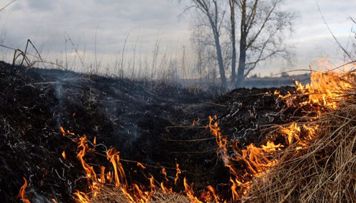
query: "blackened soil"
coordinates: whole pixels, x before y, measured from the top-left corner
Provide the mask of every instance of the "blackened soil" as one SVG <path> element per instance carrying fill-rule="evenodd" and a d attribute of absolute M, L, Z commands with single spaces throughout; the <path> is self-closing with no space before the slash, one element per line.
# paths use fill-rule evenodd
<path fill-rule="evenodd" d="M 170 181 L 174 180 L 176 163 L 179 163 L 183 172 L 182 176 L 187 176 L 190 182 L 194 182 L 197 190 L 209 184 L 224 188 L 228 182 L 229 175 L 216 154 L 216 144 L 207 127 L 209 115 L 217 115 L 224 134 L 239 141 L 241 145 L 262 142 L 264 134 L 263 129 L 270 124 L 286 122 L 287 118 L 278 113 L 283 108 L 273 95 L 274 89 L 241 89 L 219 96 L 193 89 L 184 89 L 178 86 L 155 82 L 138 81 L 81 74 L 68 71 L 56 70 L 32 69 L 14 66 L 0 62 L 0 202 L 15 202 L 20 187 L 23 183 L 22 176 L 29 180 L 27 195 L 33 200 L 46 201 L 53 198 L 61 202 L 72 201 L 72 195 L 75 190 L 84 188 L 83 171 L 76 157 L 76 145 L 73 140 L 62 136 L 59 131 L 60 126 L 79 135 L 87 135 L 89 140 L 97 139 L 97 143 L 101 143 L 108 147 L 114 147 L 119 150 L 129 181 L 145 183 L 147 174 L 152 174 L 159 180 L 163 180 L 160 171 L 161 167 L 166 167 Z M 94 165 L 107 164 L 105 158 L 93 153 L 85 158 Z M 139 161 L 147 166 L 146 172 L 139 171 L 134 161 Z M 286 87 L 279 89 L 284 92 L 294 89 Z M 65 150 L 68 159 L 63 159 L 61 154 Z M 105 147 L 98 147 L 99 154 L 104 152 Z M 180 190 L 182 183 L 181 179 L 175 189 Z"/>

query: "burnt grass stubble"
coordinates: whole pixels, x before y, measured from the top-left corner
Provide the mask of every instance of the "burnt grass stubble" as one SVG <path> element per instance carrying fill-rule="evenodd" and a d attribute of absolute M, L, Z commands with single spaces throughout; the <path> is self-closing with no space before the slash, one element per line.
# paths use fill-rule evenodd
<path fill-rule="evenodd" d="M 159 181 L 164 181 L 164 177 L 160 174 L 161 167 L 166 167 L 170 184 L 177 191 L 182 191 L 182 178 L 174 187 L 175 166 L 178 162 L 183 172 L 181 176 L 187 178 L 197 192 L 202 191 L 206 185 L 214 185 L 220 194 L 229 195 L 226 191 L 229 181 L 229 173 L 217 156 L 215 140 L 207 127 L 209 115 L 217 115 L 223 134 L 228 136 L 230 140 L 237 140 L 241 147 L 251 143 L 259 144 L 263 141 L 265 128 L 271 124 L 286 123 L 290 121 L 295 110 L 280 111 L 285 108 L 285 104 L 277 100 L 273 93 L 275 89 L 237 89 L 221 96 L 207 92 L 181 88 L 177 86 L 156 82 L 138 81 L 82 74 L 60 70 L 51 70 L 13 66 L 0 61 L 0 202 L 16 202 L 19 189 L 23 183 L 22 176 L 28 180 L 27 196 L 32 200 L 47 201 L 53 198 L 63 202 L 73 201 L 72 195 L 75 190 L 86 191 L 86 182 L 83 170 L 77 158 L 77 144 L 72 141 L 82 135 L 86 135 L 90 141 L 96 136 L 98 145 L 84 157 L 88 163 L 99 169 L 99 165 L 103 165 L 110 169 L 110 165 L 105 156 L 105 147 L 116 147 L 120 152 L 128 181 L 148 185 L 148 178 L 151 174 Z M 70 138 L 62 136 L 59 130 L 60 125 L 78 135 Z M 147 166 L 146 170 L 139 169 L 135 163 L 129 160 L 141 162 Z M 290 87 L 278 88 L 283 93 L 295 90 Z M 64 150 L 67 156 L 66 161 L 60 156 Z"/>

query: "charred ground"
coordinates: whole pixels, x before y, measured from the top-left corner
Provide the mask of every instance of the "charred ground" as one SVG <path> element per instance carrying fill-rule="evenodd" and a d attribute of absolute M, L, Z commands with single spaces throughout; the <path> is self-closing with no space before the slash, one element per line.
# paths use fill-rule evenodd
<path fill-rule="evenodd" d="M 76 157 L 76 143 L 60 134 L 60 127 L 80 135 L 87 135 L 89 140 L 97 139 L 97 150 L 87 157 L 89 163 L 106 163 L 106 157 L 99 154 L 112 145 L 119 150 L 129 181 L 145 183 L 147 174 L 153 174 L 158 179 L 162 178 L 160 172 L 161 167 L 167 168 L 168 179 L 174 179 L 176 162 L 180 164 L 184 176 L 194 183 L 197 190 L 209 184 L 215 185 L 222 194 L 230 175 L 216 155 L 216 144 L 207 127 L 209 115 L 217 115 L 224 134 L 228 135 L 230 139 L 238 141 L 239 145 L 262 142 L 265 135 L 264 130 L 272 124 L 287 123 L 296 112 L 291 110 L 282 112 L 284 104 L 277 101 L 273 93 L 276 89 L 238 89 L 223 95 L 156 82 L 138 81 L 82 74 L 67 71 L 38 69 L 15 66 L 0 62 L 0 140 L 0 199 L 7 202 L 14 201 L 25 176 L 29 181 L 29 199 L 46 201 L 53 198 L 65 202 L 72 200 L 72 195 L 75 189 L 83 189 L 85 185 L 84 174 L 80 164 Z M 136 161 L 143 163 L 147 166 L 145 173 L 138 169 Z M 293 88 L 286 87 L 277 89 L 281 92 L 293 91 Z M 174 188 L 179 191 L 182 185 L 181 180 Z M 64 150 L 68 156 L 65 160 L 61 155 Z"/>

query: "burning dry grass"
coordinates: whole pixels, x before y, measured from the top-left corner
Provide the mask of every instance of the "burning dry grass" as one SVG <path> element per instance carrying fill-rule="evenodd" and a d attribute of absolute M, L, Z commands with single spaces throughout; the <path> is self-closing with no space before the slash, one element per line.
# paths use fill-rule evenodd
<path fill-rule="evenodd" d="M 354 73 L 349 73 L 344 75 L 332 73 L 313 73 L 311 84 L 304 86 L 298 83 L 296 92 L 281 96 L 277 91 L 278 98 L 286 103 L 286 108 L 290 108 L 302 110 L 304 116 L 291 123 L 280 126 L 276 126 L 277 130 L 272 132 L 264 144 L 259 146 L 251 144 L 244 148 L 239 147 L 238 143 L 229 140 L 222 134 L 215 117 L 210 119 L 209 127 L 211 132 L 215 137 L 218 148 L 217 155 L 221 158 L 230 172 L 231 201 L 263 202 L 356 202 L 356 192 L 356 115 L 356 83 Z M 200 202 L 185 178 L 184 181 L 185 195 L 172 192 L 161 192 L 155 189 L 154 180 L 150 187 L 151 191 L 142 191 L 138 185 L 133 185 L 133 194 L 127 191 L 127 186 L 121 187 L 122 180 L 125 176 L 119 161 L 112 161 L 113 154 L 108 153 L 108 158 L 114 166 L 115 182 L 115 188 L 105 186 L 96 189 L 96 176 L 91 167 L 86 165 L 79 152 L 78 156 L 89 178 L 94 178 L 90 187 L 93 194 L 88 199 L 88 194 L 76 192 L 78 202 L 133 202 L 137 201 L 144 202 Z M 208 198 L 203 199 L 207 202 L 219 202 L 221 197 L 215 193 L 214 187 L 208 185 L 211 189 Z M 86 145 L 80 142 L 84 153 L 85 154 Z M 122 175 L 117 175 L 116 171 L 122 171 Z M 177 164 L 177 175 L 180 170 Z"/>
<path fill-rule="evenodd" d="M 80 137 L 61 128 L 60 132 L 65 137 L 70 137 L 77 145 L 77 158 L 85 172 L 86 186 L 85 192 L 76 191 L 72 197 L 78 202 L 97 202 L 101 203 L 112 202 L 179 202 L 229 202 L 356 202 L 356 93 L 356 79 L 355 74 L 350 72 L 346 74 L 326 73 L 312 73 L 311 84 L 305 86 L 297 83 L 296 91 L 285 95 L 276 92 L 277 100 L 281 101 L 285 107 L 282 111 L 300 112 L 287 121 L 293 122 L 274 126 L 268 135 L 266 140 L 258 144 L 251 144 L 245 147 L 235 140 L 231 140 L 221 132 L 216 117 L 210 117 L 209 127 L 211 132 L 215 137 L 218 148 L 217 155 L 229 170 L 230 180 L 225 182 L 225 191 L 217 190 L 215 185 L 208 185 L 205 192 L 197 191 L 193 192 L 194 186 L 189 184 L 177 163 L 175 170 L 175 176 L 171 176 L 170 184 L 168 182 L 166 169 L 162 168 L 161 173 L 164 177 L 157 177 L 163 182 L 159 182 L 149 173 L 145 175 L 145 185 L 140 185 L 126 179 L 129 174 L 122 164 L 119 152 L 112 148 L 107 150 L 103 156 L 107 159 L 106 168 L 102 165 L 93 164 L 89 155 L 96 151 L 96 138 L 92 143 L 84 136 Z M 26 199 L 25 193 L 27 181 L 20 190 L 20 197 L 25 203 Z M 177 184 L 178 179 L 185 187 L 179 186 L 179 190 L 173 190 L 172 186 Z M 143 170 L 145 166 L 137 161 L 137 166 Z M 62 157 L 66 159 L 66 153 L 62 152 Z"/>
<path fill-rule="evenodd" d="M 129 203 L 131 202 L 125 195 L 122 191 L 108 187 L 104 187 L 101 191 L 101 195 L 94 198 L 94 199 L 90 200 L 90 202 L 101 203 Z M 161 192 L 155 192 L 150 201 L 152 203 L 188 203 L 189 199 L 184 195 L 176 193 L 165 194 Z"/>
<path fill-rule="evenodd" d="M 279 164 L 272 168 L 264 177 L 255 179 L 248 196 L 244 199 L 249 202 L 356 202 L 356 106 L 356 82 L 352 73 L 348 73 L 341 78 L 347 79 L 347 89 L 342 92 L 335 93 L 332 99 L 338 98 L 336 102 L 328 103 L 333 110 L 323 114 L 310 125 L 317 126 L 315 139 L 309 141 L 308 147 L 302 148 L 298 148 L 298 143 L 293 144 L 286 148 L 279 159 Z M 337 87 L 344 81 L 337 80 L 340 82 L 333 84 L 332 80 L 326 87 L 325 92 L 332 93 L 331 83 Z"/>

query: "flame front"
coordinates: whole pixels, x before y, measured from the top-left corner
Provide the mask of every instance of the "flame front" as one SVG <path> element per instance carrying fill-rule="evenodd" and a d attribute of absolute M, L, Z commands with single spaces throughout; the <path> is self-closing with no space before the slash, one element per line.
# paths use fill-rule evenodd
<path fill-rule="evenodd" d="M 267 141 L 265 145 L 258 146 L 251 144 L 242 150 L 235 144 L 229 142 L 227 137 L 223 135 L 217 121 L 217 117 L 209 117 L 209 126 L 211 134 L 216 138 L 216 143 L 218 147 L 218 155 L 223 161 L 225 165 L 229 170 L 231 175 L 230 182 L 231 196 L 234 201 L 240 200 L 247 195 L 252 185 L 253 178 L 263 178 L 268 172 L 272 168 L 278 164 L 278 153 L 287 147 L 293 145 L 295 151 L 308 148 L 309 144 L 317 137 L 319 125 L 313 123 L 325 112 L 335 110 L 342 101 L 344 93 L 352 87 L 351 83 L 354 78 L 348 74 L 344 75 L 331 72 L 326 73 L 316 72 L 311 73 L 311 84 L 306 85 L 296 82 L 296 93 L 289 92 L 285 95 L 281 95 L 279 91 L 275 92 L 279 99 L 285 102 L 288 107 L 302 108 L 308 106 L 312 106 L 312 110 L 315 115 L 307 117 L 308 124 L 301 124 L 297 122 L 293 122 L 285 126 L 281 126 L 275 137 L 282 136 L 285 140 L 285 146 L 282 144 L 276 144 L 272 139 Z M 239 170 L 236 166 L 231 163 L 236 162 L 246 166 L 247 170 L 243 171 Z M 307 95 L 307 101 L 300 102 L 300 98 Z"/>
<path fill-rule="evenodd" d="M 230 140 L 223 134 L 219 125 L 217 116 L 210 116 L 208 126 L 210 133 L 214 136 L 217 147 L 217 155 L 223 162 L 225 166 L 230 172 L 230 178 L 228 184 L 232 201 L 240 201 L 247 196 L 254 183 L 254 179 L 267 177 L 269 171 L 281 162 L 280 159 L 282 151 L 289 147 L 297 153 L 301 150 L 306 149 L 318 136 L 319 125 L 314 122 L 324 113 L 335 110 L 342 102 L 342 93 L 351 88 L 351 81 L 353 78 L 343 74 L 313 72 L 311 75 L 311 83 L 306 85 L 296 82 L 296 88 L 295 92 L 289 92 L 284 95 L 277 91 L 275 93 L 279 100 L 289 108 L 302 109 L 307 109 L 312 113 L 301 122 L 297 121 L 288 123 L 278 126 L 274 132 L 265 140 L 258 144 L 250 144 L 245 147 L 241 147 L 236 141 Z M 89 148 L 87 136 L 81 136 L 77 142 L 77 157 L 85 173 L 85 177 L 90 191 L 89 193 L 78 191 L 73 194 L 75 199 L 79 202 L 89 202 L 101 194 L 103 187 L 112 184 L 115 186 L 114 190 L 124 196 L 128 202 L 137 202 L 146 203 L 152 200 L 155 193 L 160 192 L 164 194 L 172 194 L 174 189 L 178 188 L 181 184 L 180 178 L 183 177 L 184 192 L 187 198 L 194 203 L 209 202 L 224 202 L 224 197 L 215 190 L 220 188 L 210 185 L 206 186 L 203 192 L 196 195 L 193 189 L 193 184 L 190 185 L 178 163 L 170 169 L 168 177 L 167 169 L 163 167 L 158 169 L 162 177 L 157 179 L 147 172 L 150 166 L 136 161 L 136 167 L 147 173 L 145 177 L 149 185 L 141 185 L 137 183 L 130 183 L 127 179 L 123 164 L 121 163 L 120 154 L 116 149 L 112 148 L 106 151 L 107 167 L 103 166 L 91 166 L 85 159 L 90 160 L 85 156 L 95 150 L 96 142 L 96 137 L 91 144 L 95 147 Z M 28 180 L 24 179 L 24 185 L 20 188 L 19 197 L 23 202 L 27 203 L 31 202 L 25 197 L 25 192 Z M 64 136 L 74 136 L 74 134 L 60 126 L 60 134 Z M 64 150 L 61 155 L 64 159 L 68 158 Z M 192 125 L 194 126 L 198 123 L 194 120 Z"/>

